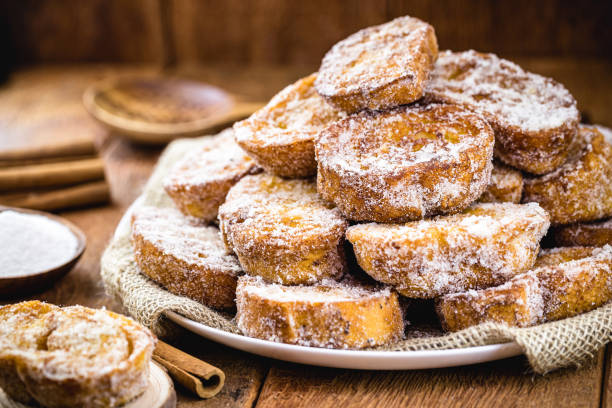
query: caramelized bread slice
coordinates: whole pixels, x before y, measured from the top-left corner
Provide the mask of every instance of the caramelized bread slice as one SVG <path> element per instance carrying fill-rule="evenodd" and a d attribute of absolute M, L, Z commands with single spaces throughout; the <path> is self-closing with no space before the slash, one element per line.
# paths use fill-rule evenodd
<path fill-rule="evenodd" d="M 282 90 L 265 106 L 246 119 L 234 125 L 235 137 L 238 144 L 249 153 L 261 167 L 270 173 L 289 178 L 301 178 L 316 175 L 316 166 L 314 150 L 314 140 L 319 132 L 345 115 L 327 103 L 315 90 L 313 84 L 317 76 L 315 73 L 298 81 Z"/>
<path fill-rule="evenodd" d="M 96 310 L 78 306 L 60 308 L 37 301 L 31 301 L 0 307 L 0 387 L 14 400 L 25 403 L 37 402 L 46 407 L 117 407 L 131 400 L 142 393 L 148 385 L 148 370 L 156 339 L 149 331 L 130 319 L 106 310 Z"/>
<path fill-rule="evenodd" d="M 484 322 L 506 323 L 511 326 L 523 327 L 547 321 L 559 320 L 590 311 L 607 303 L 612 299 L 612 247 L 608 245 L 602 248 L 584 247 L 556 248 L 542 251 L 533 269 L 516 277 L 502 285 L 481 290 L 447 295 L 438 300 L 436 308 L 443 326 L 448 330 L 455 331 Z"/>
<path fill-rule="evenodd" d="M 437 58 L 438 48 L 434 30 L 432 26 L 416 18 L 404 16 L 381 25 L 369 27 L 351 35 L 333 46 L 323 59 L 315 85 L 318 92 L 332 104 L 347 112 L 353 112 L 367 108 L 379 110 L 413 102 L 421 98 L 423 94 L 423 88 L 433 64 Z"/>
<path fill-rule="evenodd" d="M 349 227 L 346 237 L 353 245 L 358 264 L 375 280 L 394 286 L 400 294 L 413 298 L 433 298 L 447 294 L 499 285 L 532 267 L 539 249 L 539 242 L 549 227 L 549 220 L 545 211 L 536 204 L 495 203 L 491 204 L 477 204 L 460 214 L 402 224 L 362 224 Z"/>
<path fill-rule="evenodd" d="M 178 209 L 185 215 L 196 217 L 208 222 L 215 220 L 217 216 L 218 208 L 223 202 L 228 191 L 243 176 L 260 171 L 253 160 L 234 142 L 232 129 L 228 129 L 218 135 L 208 139 L 196 150 L 188 154 L 173 167 L 163 182 L 164 189 L 173 200 Z"/>
<path fill-rule="evenodd" d="M 509 165 L 534 174 L 543 174 L 551 171 L 564 163 L 570 151 L 580 119 L 576 101 L 564 86 L 551 79 L 522 70 L 518 65 L 500 58 L 493 54 L 483 54 L 472 50 L 463 52 L 441 52 L 426 88 L 425 97 L 428 101 L 459 104 L 483 115 L 494 129 L 496 138 L 495 151 L 497 157 Z"/>
<path fill-rule="evenodd" d="M 231 189 L 224 204 L 219 209 L 219 224 L 226 243 L 236 254 L 246 274 L 263 276 L 268 281 L 286 284 L 313 284 L 325 278 L 339 278 L 346 269 L 344 246 L 344 235 L 347 223 L 338 210 L 324 201 L 317 195 L 315 183 L 309 180 L 289 180 L 267 174 L 261 174 L 244 178 Z"/>
<path fill-rule="evenodd" d="M 213 308 L 230 309 L 234 307 L 235 291 L 238 277 L 242 271 L 237 259 L 226 250 L 217 227 L 200 224 L 194 220 L 184 216 L 174 209 L 164 208 L 143 207 L 136 210 L 132 217 L 132 241 L 134 248 L 134 256 L 142 273 L 174 294 L 188 297 Z"/>
<path fill-rule="evenodd" d="M 244 276 L 240 278 L 237 291 L 237 313 L 236 320 L 239 327 L 246 335 L 266 340 L 315 347 L 347 349 L 355 349 L 391 343 L 402 338 L 404 327 L 401 311 L 396 293 L 386 288 L 364 286 L 350 280 L 339 282 L 328 280 L 313 286 L 288 286 L 266 283 L 261 278 Z"/>
<path fill-rule="evenodd" d="M 561 246 L 594 246 L 599 247 L 607 244 L 612 246 L 612 217 L 602 221 L 591 223 L 577 223 L 561 227 L 555 230 L 554 237 L 557 244 Z"/>
<path fill-rule="evenodd" d="M 568 162 L 553 172 L 539 177 L 525 179 L 523 202 L 537 202 L 550 213 L 552 225 L 564 225 L 579 222 L 593 221 L 612 216 L 612 146 L 605 142 L 603 136 L 595 128 L 581 127 L 580 134 L 580 141 Z"/>
<path fill-rule="evenodd" d="M 365 112 L 351 116 L 332 125 L 321 134 L 315 145 L 315 149 L 318 163 L 317 188 L 322 197 L 336 204 L 346 218 L 357 221 L 404 222 L 438 214 L 456 213 L 466 208 L 482 194 L 489 182 L 491 172 L 494 137 L 490 126 L 479 116 L 460 107 L 447 105 L 402 107 L 384 112 Z"/>

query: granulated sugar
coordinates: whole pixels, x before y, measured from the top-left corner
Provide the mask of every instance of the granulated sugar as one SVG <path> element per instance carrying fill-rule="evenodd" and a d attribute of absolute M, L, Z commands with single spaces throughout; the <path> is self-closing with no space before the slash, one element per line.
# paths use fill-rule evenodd
<path fill-rule="evenodd" d="M 13 211 L 2 211 L 0 215 L 0 265 L 0 277 L 13 277 L 41 272 L 62 265 L 68 261 L 75 255 L 78 245 L 77 239 L 67 227 L 43 216 L 31 214 L 24 214 Z"/>

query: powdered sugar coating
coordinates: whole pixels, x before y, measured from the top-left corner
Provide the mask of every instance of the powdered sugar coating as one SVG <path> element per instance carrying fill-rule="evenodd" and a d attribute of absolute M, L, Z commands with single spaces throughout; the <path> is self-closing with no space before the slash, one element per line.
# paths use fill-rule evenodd
<path fill-rule="evenodd" d="M 580 143 L 576 144 L 575 151 L 565 164 L 553 172 L 540 177 L 526 178 L 524 188 L 523 202 L 537 202 L 550 213 L 552 225 L 563 225 L 579 222 L 592 221 L 612 216 L 612 146 L 604 142 L 603 136 L 593 128 L 582 126 L 579 133 Z"/>
<path fill-rule="evenodd" d="M 183 214 L 200 218 L 207 222 L 213 221 L 217 216 L 218 209 L 232 185 L 245 175 L 256 173 L 260 170 L 252 159 L 235 143 L 232 129 L 227 129 L 219 134 L 206 140 L 199 149 L 188 154 L 173 167 L 163 181 L 163 186 L 168 195 L 172 198 L 176 206 Z"/>
<path fill-rule="evenodd" d="M 494 138 L 490 126 L 480 117 L 460 107 L 447 105 L 407 106 L 384 112 L 363 112 L 337 122 L 321 133 L 315 145 L 318 164 L 317 187 L 322 197 L 335 203 L 347 218 L 359 221 L 398 222 L 417 219 L 430 215 L 461 211 L 480 196 L 489 182 Z"/>
<path fill-rule="evenodd" d="M 416 101 L 423 95 L 423 84 L 437 56 L 438 48 L 434 30 L 431 25 L 412 17 L 404 16 L 381 25 L 369 27 L 355 33 L 334 45 L 323 59 L 315 85 L 318 92 L 333 104 L 348 112 L 354 112 L 365 108 L 372 109 L 384 109 Z"/>
<path fill-rule="evenodd" d="M 612 298 L 612 246 L 606 245 L 602 248 L 584 247 L 556 248 L 542 251 L 533 269 L 512 279 L 501 286 L 481 290 L 443 296 L 438 302 L 437 309 L 443 323 L 451 330 L 456 330 L 487 321 L 503 322 L 508 324 L 522 327 L 544 322 L 562 319 L 592 310 L 609 302 Z"/>
<path fill-rule="evenodd" d="M 216 227 L 203 225 L 171 208 L 163 208 L 143 207 L 134 213 L 132 221 L 132 241 L 134 245 L 134 255 L 141 271 L 151 279 L 167 288 L 172 293 L 189 297 L 206 305 L 216 308 L 233 308 L 237 280 L 242 271 L 237 259 L 227 251 Z"/>
<path fill-rule="evenodd" d="M 612 217 L 602 221 L 590 223 L 579 223 L 573 224 L 556 229 L 554 235 L 556 243 L 561 246 L 603 246 L 607 244 L 612 245 Z"/>
<path fill-rule="evenodd" d="M 36 401 L 47 407 L 72 406 L 118 406 L 132 399 L 144 391 L 148 384 L 148 369 L 155 342 L 154 338 L 149 331 L 132 320 L 108 311 L 91 309 L 79 306 L 67 307 L 63 309 L 35 301 L 0 307 L 0 386 L 15 400 L 26 403 Z"/>
<path fill-rule="evenodd" d="M 236 321 L 238 326 L 246 335 L 271 341 L 288 343 L 314 347 L 339 348 L 360 348 L 388 343 L 399 340 L 403 335 L 404 326 L 401 311 L 396 293 L 386 288 L 364 286 L 352 280 L 337 282 L 330 280 L 325 280 L 314 286 L 286 286 L 266 283 L 262 278 L 245 276 L 240 278 L 237 290 L 237 310 Z"/>
<path fill-rule="evenodd" d="M 288 86 L 272 98 L 266 106 L 256 112 L 247 119 L 234 124 L 236 142 L 243 148 L 255 159 L 257 163 L 269 172 L 280 176 L 292 178 L 300 178 L 312 176 L 316 173 L 316 164 L 314 154 L 314 140 L 320 131 L 345 115 L 327 103 L 315 90 L 313 84 L 317 77 L 315 73 Z"/>
<path fill-rule="evenodd" d="M 536 276 L 532 274 L 522 274 L 501 285 L 480 290 L 470 290 L 465 292 L 446 295 L 436 301 L 436 310 L 444 329 L 450 331 L 457 331 L 484 322 L 504 323 L 511 326 L 526 327 L 536 324 L 542 320 L 543 312 L 543 300 L 540 287 Z"/>
<path fill-rule="evenodd" d="M 493 54 L 483 54 L 472 50 L 463 52 L 441 51 L 425 91 L 425 98 L 430 101 L 460 104 L 481 114 L 490 122 L 496 133 L 496 156 L 506 163 L 525 171 L 537 174 L 542 174 L 551 171 L 563 163 L 570 149 L 580 118 L 575 100 L 565 87 L 549 78 L 524 71 L 518 65 L 500 58 Z"/>
<path fill-rule="evenodd" d="M 523 189 L 523 177 L 521 172 L 510 167 L 494 161 L 493 169 L 491 175 L 490 182 L 485 191 L 478 200 L 480 202 L 505 202 L 520 203 Z"/>
<path fill-rule="evenodd" d="M 346 237 L 353 245 L 359 265 L 376 280 L 394 286 L 403 296 L 419 298 L 432 298 L 443 295 L 498 285 L 531 268 L 534 263 L 539 247 L 539 242 L 549 227 L 549 218 L 545 211 L 536 204 L 489 203 L 474 205 L 463 213 L 399 225 L 369 223 L 352 226 L 347 231 Z"/>
<path fill-rule="evenodd" d="M 612 145 L 612 129 L 609 128 L 601 125 L 592 125 L 595 129 L 599 131 L 604 137 L 604 139 L 607 143 Z"/>
<path fill-rule="evenodd" d="M 329 205 L 318 196 L 314 182 L 309 180 L 288 180 L 268 174 L 261 174 L 244 178 L 231 189 L 224 204 L 219 209 L 219 223 L 226 243 L 236 254 L 243 268 L 248 274 L 262 276 L 272 282 L 288 284 L 314 283 L 324 278 L 334 278 L 339 276 L 345 271 L 346 267 L 343 245 L 343 238 L 347 223 L 338 210 Z"/>

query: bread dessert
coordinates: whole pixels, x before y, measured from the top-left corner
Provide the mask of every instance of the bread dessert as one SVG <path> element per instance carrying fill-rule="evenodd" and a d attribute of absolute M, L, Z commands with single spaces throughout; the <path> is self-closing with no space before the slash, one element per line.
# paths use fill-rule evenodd
<path fill-rule="evenodd" d="M 567 318 L 595 309 L 609 302 L 612 298 L 612 247 L 607 245 L 602 248 L 585 247 L 557 248 L 542 251 L 533 269 L 512 279 L 503 285 L 476 291 L 446 295 L 439 299 L 436 307 L 442 323 L 447 330 L 455 331 L 484 322 L 504 323 L 513 326 L 524 327 L 539 323 Z"/>
<path fill-rule="evenodd" d="M 347 223 L 338 210 L 329 205 L 317 195 L 315 183 L 309 180 L 288 180 L 268 174 L 246 176 L 231 189 L 219 211 L 219 223 L 226 243 L 236 254 L 246 274 L 262 276 L 268 281 L 290 285 L 295 284 L 313 284 L 325 278 L 336 278 L 342 275 L 346 269 L 343 239 Z"/>
<path fill-rule="evenodd" d="M 234 302 L 237 280 L 242 270 L 235 256 L 227 251 L 220 236 L 218 228 L 202 224 L 170 208 L 141 207 L 135 211 L 132 217 L 132 239 L 135 259 L 142 273 L 174 294 L 188 297 L 208 306 L 220 309 L 230 309 L 236 307 Z"/>
<path fill-rule="evenodd" d="M 498 162 L 494 161 L 493 169 L 491 175 L 490 181 L 486 189 L 477 201 L 482 202 L 504 202 L 519 203 L 521 202 L 523 187 L 523 177 L 521 172 L 517 170 Z"/>
<path fill-rule="evenodd" d="M 74 306 L 62 308 L 37 301 L 29 301 L 0 307 L 0 386 L 12 400 L 26 404 L 39 404 L 46 407 L 117 407 L 139 396 L 148 387 L 148 371 L 151 357 L 156 341 L 150 331 L 130 319 L 106 310 L 95 310 L 80 306 Z"/>
<path fill-rule="evenodd" d="M 530 173 L 539 174 L 550 172 L 564 163 L 569 153 L 580 119 L 576 101 L 564 86 L 551 79 L 527 72 L 514 63 L 500 58 L 493 54 L 485 54 L 471 50 L 463 52 L 441 51 L 425 91 L 425 97 L 428 101 L 459 104 L 483 115 L 494 129 L 496 138 L 495 151 L 496 156 L 507 164 Z"/>
<path fill-rule="evenodd" d="M 558 246 L 597 246 L 612 245 L 612 218 L 601 221 L 589 223 L 578 223 L 560 227 L 554 230 L 554 237 Z"/>
<path fill-rule="evenodd" d="M 603 136 L 595 128 L 585 127 L 580 127 L 580 140 L 570 158 L 565 164 L 553 172 L 539 177 L 525 179 L 523 202 L 537 202 L 550 213 L 552 225 L 562 225 L 580 222 L 593 221 L 612 216 L 612 146 L 605 142 Z"/>
<path fill-rule="evenodd" d="M 539 249 L 539 243 L 549 227 L 548 214 L 536 204 L 484 203 L 476 204 L 460 214 L 401 224 L 361 224 L 348 227 L 346 237 L 353 245 L 357 261 L 366 273 L 376 280 L 393 286 L 400 294 L 412 298 L 433 298 L 447 294 L 499 285 L 532 267 Z"/>
<path fill-rule="evenodd" d="M 234 124 L 235 138 L 238 144 L 249 153 L 261 167 L 270 173 L 284 177 L 293 178 L 302 178 L 316 175 L 316 164 L 314 154 L 314 140 L 320 131 L 330 124 L 344 116 L 342 112 L 331 106 L 316 92 L 313 84 L 318 74 L 314 73 L 288 86 L 270 100 L 268 104 L 256 112 L 247 119 Z"/>
<path fill-rule="evenodd" d="M 218 135 L 210 138 L 198 149 L 188 154 L 176 164 L 165 178 L 163 184 L 165 191 L 172 199 L 177 207 L 183 214 L 199 218 L 207 222 L 216 220 L 219 205 L 223 202 L 228 191 L 243 176 L 260 171 L 253 160 L 233 141 L 233 130 L 227 129 Z"/>
<path fill-rule="evenodd" d="M 351 35 L 333 46 L 323 58 L 315 86 L 318 92 L 332 104 L 347 112 L 355 112 L 366 108 L 379 110 L 413 102 L 422 97 L 424 85 L 438 52 L 437 40 L 432 26 L 416 18 L 404 16 L 381 25 L 369 27 Z"/>
<path fill-rule="evenodd" d="M 239 328 L 248 336 L 273 341 L 305 346 L 347 349 L 356 349 L 385 344 L 401 339 L 404 331 L 404 324 L 396 293 L 387 288 L 365 286 L 351 280 L 340 282 L 326 280 L 313 286 L 285 286 L 267 283 L 262 278 L 245 276 L 240 278 L 237 291 L 237 313 L 236 320 Z"/>
<path fill-rule="evenodd" d="M 505 323 L 510 326 L 527 327 L 536 324 L 542 320 L 543 301 L 537 277 L 532 274 L 522 274 L 501 285 L 480 290 L 471 290 L 460 293 L 451 294 L 441 297 L 436 303 L 436 310 L 443 328 L 448 331 L 456 331 L 485 322 Z"/>
<path fill-rule="evenodd" d="M 317 188 L 322 197 L 336 204 L 346 218 L 357 221 L 404 222 L 438 214 L 456 213 L 466 208 L 482 194 L 489 182 L 491 172 L 494 137 L 490 126 L 479 116 L 457 106 L 435 104 L 427 106 L 406 106 L 383 112 L 363 112 L 337 122 L 321 133 L 315 145 L 316 156 L 318 161 Z"/>

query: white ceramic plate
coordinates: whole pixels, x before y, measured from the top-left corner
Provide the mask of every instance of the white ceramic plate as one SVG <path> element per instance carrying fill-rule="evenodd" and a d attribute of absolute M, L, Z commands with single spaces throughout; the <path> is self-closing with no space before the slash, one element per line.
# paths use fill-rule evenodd
<path fill-rule="evenodd" d="M 396 370 L 419 369 L 447 367 L 480 363 L 516 356 L 522 353 L 520 347 L 514 342 L 459 349 L 424 351 L 371 351 L 339 350 L 291 345 L 256 339 L 215 329 L 191 320 L 173 312 L 165 312 L 168 318 L 187 329 L 203 337 L 236 349 L 263 356 L 291 362 L 320 366 L 351 369 L 384 370 Z"/>

